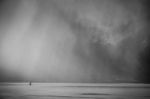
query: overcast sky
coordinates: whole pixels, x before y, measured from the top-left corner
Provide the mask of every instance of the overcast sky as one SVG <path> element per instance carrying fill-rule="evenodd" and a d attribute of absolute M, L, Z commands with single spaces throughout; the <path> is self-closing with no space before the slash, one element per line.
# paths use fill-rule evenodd
<path fill-rule="evenodd" d="M 96 83 L 101 82 L 150 82 L 149 73 L 149 61 L 150 57 L 149 48 L 149 15 L 148 0 L 5 0 L 1 1 L 0 10 L 0 81 L 29 81 L 52 82 L 92 82 Z"/>

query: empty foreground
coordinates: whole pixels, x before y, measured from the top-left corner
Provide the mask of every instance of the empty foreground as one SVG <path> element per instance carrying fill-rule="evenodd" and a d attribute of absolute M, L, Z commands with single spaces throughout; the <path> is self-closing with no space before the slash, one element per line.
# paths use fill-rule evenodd
<path fill-rule="evenodd" d="M 28 83 L 1 83 L 0 86 L 0 99 L 150 99 L 150 85 L 148 84 L 131 84 L 127 83 L 115 84 L 103 84 L 105 83 L 100 84 L 96 83 L 97 84 L 91 83 L 32 83 L 31 85 Z"/>

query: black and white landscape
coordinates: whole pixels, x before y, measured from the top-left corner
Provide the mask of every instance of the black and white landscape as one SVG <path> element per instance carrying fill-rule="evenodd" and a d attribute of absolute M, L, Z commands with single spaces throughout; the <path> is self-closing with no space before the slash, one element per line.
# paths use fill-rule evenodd
<path fill-rule="evenodd" d="M 4 83 L 0 85 L 0 95 L 2 99 L 149 99 L 150 97 L 150 85 L 148 84 L 138 84 L 120 83 L 122 84 L 110 83 L 109 84 L 103 83 L 98 84 L 92 83 L 32 83 L 32 85 L 30 85 L 26 82 L 27 83 Z"/>
<path fill-rule="evenodd" d="M 34 93 L 40 97 L 41 93 L 52 96 L 55 91 L 60 94 L 67 94 L 83 96 L 77 98 L 88 98 L 85 96 L 91 96 L 90 99 L 96 96 L 101 99 L 103 95 L 105 99 L 141 99 L 137 96 L 142 94 L 142 99 L 147 99 L 148 95 L 150 79 L 150 33 L 150 16 L 149 7 L 150 3 L 149 0 L 1 0 L 0 3 L 0 96 L 10 99 L 9 94 L 15 93 L 15 95 L 23 95 L 27 93 Z M 61 87 L 58 85 L 62 83 L 66 86 L 71 83 L 71 87 Z M 53 83 L 59 86 L 59 87 L 53 87 Z M 34 96 L 28 99 L 38 99 Z M 107 95 L 112 93 L 118 96 Z M 127 94 L 131 92 L 134 96 Z M 122 92 L 125 97 L 126 98 L 122 98 Z M 81 90 L 85 90 L 83 95 Z M 43 99 L 49 99 L 47 96 Z M 80 83 L 80 87 L 76 86 Z M 63 89 L 65 93 L 61 93 Z M 90 89 L 90 93 L 86 92 Z M 65 99 L 68 97 L 60 97 Z M 20 98 L 27 99 L 21 96 Z"/>

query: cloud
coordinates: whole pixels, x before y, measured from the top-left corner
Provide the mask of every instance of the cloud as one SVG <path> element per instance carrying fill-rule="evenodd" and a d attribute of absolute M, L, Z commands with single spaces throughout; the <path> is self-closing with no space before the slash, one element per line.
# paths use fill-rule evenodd
<path fill-rule="evenodd" d="M 145 38 L 146 33 L 142 34 L 141 32 L 145 25 L 144 19 L 145 20 L 141 14 L 141 10 L 135 11 L 134 8 L 140 7 L 138 2 L 134 2 L 127 6 L 128 3 L 124 3 L 105 1 L 96 1 L 90 2 L 86 1 L 73 3 L 75 6 L 71 6 L 74 1 L 70 2 L 64 1 L 64 5 L 58 1 L 47 1 L 49 0 L 42 1 L 34 0 L 30 1 L 30 0 L 25 1 L 18 1 L 17 5 L 9 3 L 12 7 L 16 5 L 16 9 L 9 8 L 8 12 L 12 12 L 12 17 L 3 17 L 8 15 L 6 14 L 8 13 L 1 11 L 5 14 L 0 19 L 11 20 L 10 22 L 3 22 L 1 25 L 0 57 L 1 65 L 0 69 L 8 73 L 2 73 L 4 79 L 25 80 L 41 81 L 58 82 L 121 82 L 131 82 L 136 80 L 137 76 L 137 70 L 140 65 L 139 64 L 138 55 L 141 50 L 137 50 L 143 44 L 142 42 Z M 7 75 L 17 75 L 18 77 L 14 79 L 14 78 Z M 130 11 L 130 7 L 132 7 L 134 11 Z M 10 5 L 5 5 L 5 9 Z M 66 2 L 69 4 L 64 6 Z"/>

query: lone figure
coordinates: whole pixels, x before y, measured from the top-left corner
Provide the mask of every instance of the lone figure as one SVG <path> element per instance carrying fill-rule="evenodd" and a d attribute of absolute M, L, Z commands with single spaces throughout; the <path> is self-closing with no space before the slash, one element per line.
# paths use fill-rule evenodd
<path fill-rule="evenodd" d="M 31 80 L 29 83 L 30 87 L 32 84 Z"/>

